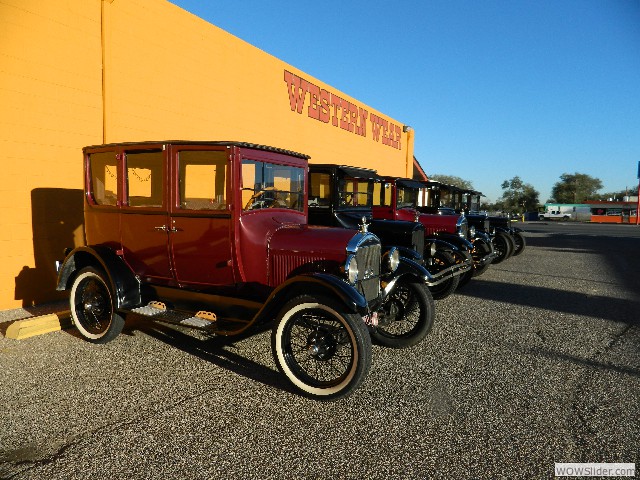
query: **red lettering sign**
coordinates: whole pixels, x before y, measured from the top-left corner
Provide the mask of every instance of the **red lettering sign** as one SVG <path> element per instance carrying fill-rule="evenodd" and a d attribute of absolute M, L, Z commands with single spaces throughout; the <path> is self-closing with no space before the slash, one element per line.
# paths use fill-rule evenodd
<path fill-rule="evenodd" d="M 378 142 L 382 139 L 382 143 L 401 150 L 401 140 L 402 130 L 399 125 L 395 125 L 357 105 L 350 102 L 329 91 L 318 86 L 290 72 L 285 70 L 284 79 L 287 89 L 291 111 L 302 115 L 305 106 L 308 102 L 307 111 L 308 117 L 363 137 L 367 137 L 367 120 L 371 125 L 372 140 Z"/>

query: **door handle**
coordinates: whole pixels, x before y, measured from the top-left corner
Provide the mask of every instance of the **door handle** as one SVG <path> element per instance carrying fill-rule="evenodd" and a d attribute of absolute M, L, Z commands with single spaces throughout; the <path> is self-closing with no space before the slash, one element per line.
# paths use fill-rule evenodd
<path fill-rule="evenodd" d="M 182 231 L 181 230 L 175 227 L 175 223 L 174 221 L 174 225 L 170 228 L 165 225 L 159 226 L 154 227 L 154 230 L 159 231 L 161 231 L 173 233 L 180 231 Z"/>

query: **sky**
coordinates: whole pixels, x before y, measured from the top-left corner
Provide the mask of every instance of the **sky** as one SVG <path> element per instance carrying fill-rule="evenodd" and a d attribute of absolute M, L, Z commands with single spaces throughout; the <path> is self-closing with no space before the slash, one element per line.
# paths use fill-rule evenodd
<path fill-rule="evenodd" d="M 409 0 L 405 1 L 353 0 L 334 1 L 238 0 L 231 1 L 171 0 L 171 2 L 387 115 L 415 129 L 415 156 L 427 174 L 455 175 L 469 181 L 486 196 L 483 201 L 494 202 L 504 193 L 500 184 L 517 176 L 538 190 L 542 204 L 550 198 L 552 188 L 563 173 L 583 173 L 602 180 L 602 193 L 627 189 L 637 193 L 640 156 L 640 0 Z"/>

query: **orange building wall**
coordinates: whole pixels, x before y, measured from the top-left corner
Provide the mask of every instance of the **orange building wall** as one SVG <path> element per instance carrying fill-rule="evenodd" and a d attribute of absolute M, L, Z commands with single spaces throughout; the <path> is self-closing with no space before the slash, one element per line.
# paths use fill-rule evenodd
<path fill-rule="evenodd" d="M 84 1 L 0 0 L 0 188 L 0 309 L 13 308 L 49 300 L 55 297 L 52 283 L 55 279 L 54 260 L 60 258 L 62 249 L 82 242 L 82 211 L 77 202 L 82 200 L 79 148 L 84 144 L 102 141 L 101 106 L 100 31 L 100 1 Z"/>
<path fill-rule="evenodd" d="M 413 132 L 403 132 L 402 123 L 395 120 L 164 0 L 67 0 L 61 3 L 37 0 L 0 0 L 0 146 L 3 152 L 0 209 L 3 232 L 0 239 L 0 310 L 56 299 L 54 261 L 60 258 L 62 249 L 82 243 L 81 148 L 86 145 L 125 141 L 176 139 L 211 140 L 238 140 L 271 145 L 309 154 L 316 163 L 341 163 L 378 169 L 384 175 L 411 176 L 413 171 Z"/>

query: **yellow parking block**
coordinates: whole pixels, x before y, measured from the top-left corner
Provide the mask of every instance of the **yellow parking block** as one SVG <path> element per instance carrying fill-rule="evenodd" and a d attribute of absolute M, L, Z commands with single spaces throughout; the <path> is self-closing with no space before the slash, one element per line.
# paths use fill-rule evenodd
<path fill-rule="evenodd" d="M 70 311 L 55 313 L 16 321 L 11 324 L 7 329 L 5 336 L 8 338 L 19 340 L 68 328 L 72 327 L 72 322 L 70 318 Z"/>

